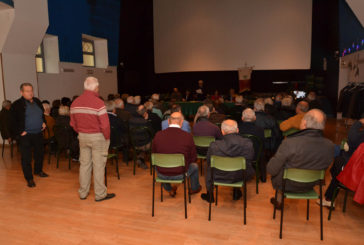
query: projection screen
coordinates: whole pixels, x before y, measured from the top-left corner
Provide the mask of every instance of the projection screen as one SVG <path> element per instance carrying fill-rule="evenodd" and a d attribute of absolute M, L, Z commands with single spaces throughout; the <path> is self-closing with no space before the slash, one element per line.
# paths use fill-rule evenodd
<path fill-rule="evenodd" d="M 155 73 L 161 73 L 195 71 L 213 71 L 236 70 L 246 63 L 250 66 L 254 66 L 254 70 L 301 69 L 310 69 L 311 48 L 312 0 L 181 0 L 154 0 L 154 45 Z"/>

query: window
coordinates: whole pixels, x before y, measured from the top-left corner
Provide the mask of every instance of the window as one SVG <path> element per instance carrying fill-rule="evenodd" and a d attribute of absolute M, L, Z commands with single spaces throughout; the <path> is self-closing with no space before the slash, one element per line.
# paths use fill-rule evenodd
<path fill-rule="evenodd" d="M 43 41 L 40 46 L 38 48 L 36 54 L 36 71 L 39 73 L 44 73 L 45 71 L 44 54 L 44 50 Z"/>
<path fill-rule="evenodd" d="M 95 53 L 94 42 L 90 40 L 86 39 L 83 39 L 82 41 L 83 59 L 83 65 L 86 66 L 91 67 L 95 67 Z"/>

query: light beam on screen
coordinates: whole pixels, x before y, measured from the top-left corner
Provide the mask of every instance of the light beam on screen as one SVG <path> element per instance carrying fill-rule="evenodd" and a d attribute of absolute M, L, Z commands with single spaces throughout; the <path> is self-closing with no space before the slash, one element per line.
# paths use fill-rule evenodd
<path fill-rule="evenodd" d="M 255 70 L 298 69 L 310 69 L 311 50 L 312 0 L 223 0 L 154 0 L 154 37 L 155 73 L 194 71 L 209 71 L 236 70 L 247 62 L 249 65 L 253 65 Z"/>

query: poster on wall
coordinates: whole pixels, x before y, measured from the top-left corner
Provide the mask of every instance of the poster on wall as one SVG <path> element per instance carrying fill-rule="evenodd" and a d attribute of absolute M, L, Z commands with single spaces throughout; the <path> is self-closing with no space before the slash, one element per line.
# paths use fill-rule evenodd
<path fill-rule="evenodd" d="M 250 90 L 251 88 L 251 74 L 253 70 L 254 66 L 250 66 L 250 67 L 245 64 L 244 67 L 242 67 L 238 68 L 239 80 L 239 93 Z"/>

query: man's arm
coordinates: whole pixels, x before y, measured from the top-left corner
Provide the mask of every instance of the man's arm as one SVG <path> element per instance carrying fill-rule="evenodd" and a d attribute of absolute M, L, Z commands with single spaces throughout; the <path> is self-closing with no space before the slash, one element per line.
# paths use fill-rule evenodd
<path fill-rule="evenodd" d="M 281 123 L 280 126 L 280 130 L 283 132 L 288 130 L 292 128 L 293 128 L 294 122 L 294 117 L 291 117 Z"/>
<path fill-rule="evenodd" d="M 110 139 L 110 124 L 109 120 L 105 106 L 103 106 L 103 107 L 99 109 L 98 114 L 98 118 L 100 126 L 101 131 L 107 141 L 108 140 Z"/>
<path fill-rule="evenodd" d="M 289 142 L 286 141 L 288 140 L 284 140 L 278 149 L 276 153 L 270 160 L 267 165 L 267 172 L 271 174 L 273 176 L 277 175 L 285 165 L 286 161 L 290 158 L 289 149 Z"/>

